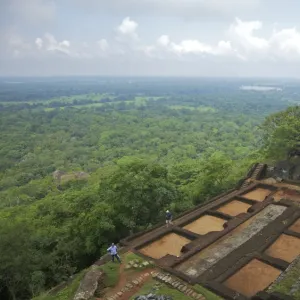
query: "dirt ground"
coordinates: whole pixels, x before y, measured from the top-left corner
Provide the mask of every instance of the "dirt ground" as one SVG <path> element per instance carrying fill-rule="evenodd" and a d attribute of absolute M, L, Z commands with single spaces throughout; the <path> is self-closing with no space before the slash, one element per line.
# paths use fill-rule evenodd
<path fill-rule="evenodd" d="M 293 225 L 289 227 L 289 230 L 299 233 L 300 233 L 300 219 L 298 219 Z"/>
<path fill-rule="evenodd" d="M 277 202 L 281 200 L 282 199 L 289 199 L 296 202 L 300 202 L 300 194 L 295 191 L 278 191 L 274 196 L 274 200 Z"/>
<path fill-rule="evenodd" d="M 261 291 L 268 287 L 272 282 L 276 280 L 281 273 L 281 271 L 275 268 L 256 259 L 254 259 L 245 266 L 224 282 L 224 285 L 233 290 L 237 291 L 245 296 L 250 297 L 254 296 L 257 292 Z"/>
<path fill-rule="evenodd" d="M 227 221 L 223 219 L 216 217 L 208 215 L 205 215 L 183 227 L 185 229 L 195 233 L 203 235 L 213 231 L 221 231 L 225 228 L 223 226 Z"/>
<path fill-rule="evenodd" d="M 143 253 L 143 254 L 151 257 L 157 259 L 161 258 L 168 254 L 172 255 L 177 256 L 179 257 L 181 254 L 181 250 L 183 246 L 191 242 L 192 241 L 180 235 L 173 233 L 169 233 L 171 234 L 168 234 L 156 241 L 139 250 L 139 252 Z"/>
<path fill-rule="evenodd" d="M 231 216 L 236 216 L 242 213 L 246 213 L 250 206 L 252 205 L 247 204 L 237 200 L 234 200 L 229 203 L 219 208 L 217 211 L 227 214 Z"/>
<path fill-rule="evenodd" d="M 109 297 L 114 295 L 119 292 L 124 288 L 127 283 L 138 278 L 142 275 L 149 273 L 155 269 L 147 269 L 140 272 L 135 272 L 130 274 L 126 273 L 125 275 L 124 264 L 122 264 L 120 268 L 119 275 L 120 273 L 118 284 L 101 298 L 95 298 L 98 300 L 103 300 Z M 135 294 L 141 287 L 144 283 L 151 279 L 150 275 L 146 277 L 145 276 L 143 281 L 138 285 L 126 292 L 120 297 L 117 298 L 120 300 L 127 300 Z"/>
<path fill-rule="evenodd" d="M 295 237 L 284 234 L 283 234 L 266 250 L 266 254 L 275 258 L 278 258 L 291 263 L 300 253 L 300 239 Z"/>
<path fill-rule="evenodd" d="M 264 201 L 265 197 L 269 195 L 271 192 L 270 190 L 262 188 L 258 188 L 250 192 L 243 195 L 242 196 L 248 199 L 255 200 L 260 202 Z"/>
<path fill-rule="evenodd" d="M 176 270 L 180 271 L 191 277 L 196 277 L 202 274 L 217 263 L 219 261 L 224 258 L 233 251 L 246 242 L 279 216 L 287 209 L 285 207 L 271 204 L 265 208 L 260 212 L 242 224 L 226 235 L 215 242 L 211 245 L 182 263 L 176 267 Z"/>

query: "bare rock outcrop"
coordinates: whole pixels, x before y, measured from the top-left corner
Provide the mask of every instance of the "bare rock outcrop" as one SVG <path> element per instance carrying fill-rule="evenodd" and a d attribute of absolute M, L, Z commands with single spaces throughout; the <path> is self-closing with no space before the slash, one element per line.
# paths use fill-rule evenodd
<path fill-rule="evenodd" d="M 52 173 L 54 179 L 59 181 L 60 180 L 62 176 L 66 174 L 65 172 L 60 170 L 57 170 Z"/>
<path fill-rule="evenodd" d="M 93 266 L 90 271 L 87 272 L 84 277 L 80 284 L 79 288 L 77 290 L 73 299 L 74 300 L 86 300 L 91 299 L 94 295 L 100 281 L 104 279 L 104 274 L 97 266 Z"/>

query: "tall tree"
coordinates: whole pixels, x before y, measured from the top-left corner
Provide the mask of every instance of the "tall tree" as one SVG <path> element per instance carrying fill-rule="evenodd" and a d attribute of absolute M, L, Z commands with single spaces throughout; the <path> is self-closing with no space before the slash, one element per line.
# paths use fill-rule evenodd
<path fill-rule="evenodd" d="M 1 238 L 0 249 L 0 287 L 6 287 L 9 292 L 11 299 L 25 299 L 39 292 L 43 288 L 44 284 L 45 274 L 42 272 L 46 265 L 46 258 L 37 248 L 33 237 L 34 230 L 28 223 L 17 219 L 12 219 L 8 220 L 3 217 L 0 221 L 0 234 Z"/>
<path fill-rule="evenodd" d="M 101 182 L 99 190 L 102 199 L 113 206 L 115 218 L 115 226 L 118 231 L 125 233 L 131 230 L 135 230 L 143 228 L 160 220 L 162 217 L 166 208 L 173 202 L 177 201 L 179 197 L 179 193 L 174 185 L 169 182 L 167 169 L 158 164 L 152 163 L 137 159 L 128 159 L 124 158 L 118 162 L 119 167 L 112 175 Z"/>
<path fill-rule="evenodd" d="M 273 160 L 284 159 L 290 152 L 296 148 L 300 148 L 300 105 L 295 107 L 291 107 L 282 112 L 276 113 L 268 117 L 262 126 L 264 133 L 263 139 L 264 145 L 264 149 L 266 157 Z"/>

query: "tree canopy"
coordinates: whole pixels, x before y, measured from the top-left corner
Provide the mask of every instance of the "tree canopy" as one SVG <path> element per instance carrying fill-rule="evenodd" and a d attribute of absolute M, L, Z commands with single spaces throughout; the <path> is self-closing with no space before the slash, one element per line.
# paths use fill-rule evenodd
<path fill-rule="evenodd" d="M 264 138 L 265 149 L 267 157 L 274 160 L 278 160 L 284 158 L 292 151 L 296 149 L 300 149 L 300 106 L 296 106 L 294 107 L 289 107 L 287 110 L 273 114 L 266 118 L 266 119 L 262 126 L 264 133 L 263 140 Z"/>
<path fill-rule="evenodd" d="M 291 104 L 296 87 L 291 87 L 280 94 L 275 92 L 262 93 L 246 92 L 239 89 L 240 81 L 228 81 L 189 79 L 138 79 L 132 83 L 120 79 L 97 82 L 74 80 L 33 82 L 24 78 L 24 84 L 11 86 L 0 81 L 0 295 L 1 299 L 28 299 L 53 286 L 94 262 L 101 255 L 112 241 L 117 242 L 131 232 L 136 232 L 150 227 L 164 220 L 165 210 L 170 209 L 176 215 L 233 187 L 253 163 L 261 160 L 282 158 L 299 143 L 299 107 L 293 107 L 281 112 Z"/>

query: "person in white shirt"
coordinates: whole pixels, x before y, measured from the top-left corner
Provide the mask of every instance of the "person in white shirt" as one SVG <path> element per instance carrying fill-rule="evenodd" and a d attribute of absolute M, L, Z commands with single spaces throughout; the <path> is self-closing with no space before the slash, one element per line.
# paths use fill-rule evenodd
<path fill-rule="evenodd" d="M 117 258 L 118 262 L 121 263 L 120 257 L 119 256 L 117 252 L 118 252 L 117 246 L 113 243 L 112 243 L 110 247 L 107 250 L 110 254 L 112 258 L 112 262 L 114 262 L 114 259 Z"/>

